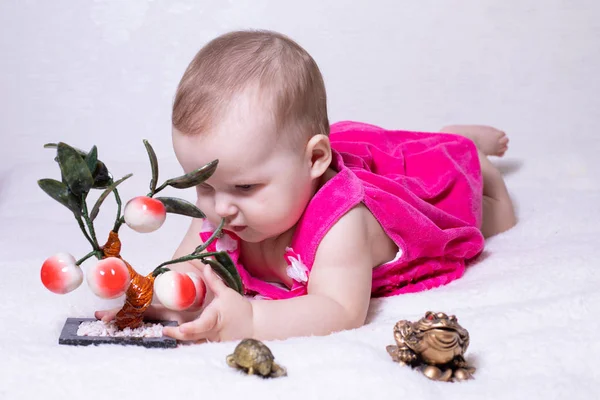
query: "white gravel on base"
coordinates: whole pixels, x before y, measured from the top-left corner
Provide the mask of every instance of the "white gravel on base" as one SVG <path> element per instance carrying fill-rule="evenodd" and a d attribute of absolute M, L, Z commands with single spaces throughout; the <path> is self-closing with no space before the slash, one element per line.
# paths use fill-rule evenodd
<path fill-rule="evenodd" d="M 77 331 L 77 336 L 124 337 L 162 337 L 162 331 L 163 325 L 156 323 L 144 323 L 136 329 L 127 328 L 120 330 L 118 329 L 114 321 L 107 323 L 99 320 L 97 321 L 85 321 L 80 324 Z"/>

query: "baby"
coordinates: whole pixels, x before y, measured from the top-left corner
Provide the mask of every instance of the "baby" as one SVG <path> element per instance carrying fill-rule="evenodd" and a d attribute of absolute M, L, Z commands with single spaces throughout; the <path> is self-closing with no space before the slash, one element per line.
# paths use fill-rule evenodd
<path fill-rule="evenodd" d="M 436 133 L 392 131 L 353 121 L 329 124 L 323 79 L 315 62 L 301 46 L 283 35 L 267 31 L 237 31 L 220 36 L 203 47 L 189 65 L 179 85 L 174 102 L 172 140 L 176 156 L 186 174 L 217 158 L 217 171 L 204 183 L 197 186 L 197 205 L 206 215 L 206 219 L 194 219 L 173 258 L 191 253 L 225 219 L 224 233 L 220 246 L 228 251 L 242 278 L 246 292 L 244 297 L 226 286 L 209 268 L 197 260 L 169 266 L 174 270 L 198 273 L 206 281 L 207 293 L 203 310 L 196 312 L 174 312 L 154 304 L 145 314 L 150 318 L 178 320 L 179 327 L 164 327 L 164 334 L 185 341 L 227 341 L 251 337 L 262 340 L 282 339 L 295 336 L 322 335 L 363 326 L 371 298 L 425 290 L 442 285 L 462 276 L 466 264 L 482 252 L 485 238 L 504 231 L 516 224 L 515 212 L 501 175 L 487 157 L 504 155 L 509 141 L 504 132 L 486 126 L 449 126 Z M 110 321 L 116 310 L 98 311 L 95 317 Z"/>

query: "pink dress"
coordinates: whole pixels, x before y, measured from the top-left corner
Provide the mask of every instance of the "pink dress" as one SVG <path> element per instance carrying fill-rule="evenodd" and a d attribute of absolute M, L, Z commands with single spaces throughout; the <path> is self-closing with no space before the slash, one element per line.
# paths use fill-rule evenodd
<path fill-rule="evenodd" d="M 247 295 L 267 299 L 284 299 L 307 294 L 307 286 L 318 245 L 329 229 L 347 212 L 360 203 L 367 207 L 399 249 L 395 259 L 373 268 L 372 297 L 379 297 L 426 290 L 446 284 L 462 276 L 467 262 L 480 254 L 484 246 L 484 239 L 480 231 L 482 212 L 482 179 L 477 151 L 472 141 L 457 135 L 385 130 L 376 126 L 349 121 L 332 124 L 330 137 L 333 153 L 332 168 L 338 172 L 312 198 L 297 225 L 291 244 L 286 250 L 287 273 L 295 283 L 290 287 L 263 281 L 252 276 L 239 262 L 239 237 L 227 233 L 209 246 L 208 251 L 228 251 L 241 276 Z M 209 238 L 215 227 L 206 221 L 199 235 L 204 242 Z"/>

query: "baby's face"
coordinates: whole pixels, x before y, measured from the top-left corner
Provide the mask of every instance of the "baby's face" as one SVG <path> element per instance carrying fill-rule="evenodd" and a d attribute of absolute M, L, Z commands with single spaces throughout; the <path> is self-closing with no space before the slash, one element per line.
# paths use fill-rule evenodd
<path fill-rule="evenodd" d="M 302 214 L 312 195 L 313 182 L 310 175 L 310 156 L 306 156 L 304 149 L 295 147 L 283 140 L 277 142 L 278 135 L 286 133 L 274 132 L 270 125 L 257 115 L 240 115 L 247 113 L 229 112 L 230 116 L 209 133 L 204 135 L 186 136 L 174 129 L 173 136 L 174 151 L 186 174 L 215 159 L 220 160 L 215 173 L 204 183 L 197 186 L 198 206 L 212 223 L 219 224 L 222 218 L 226 218 L 225 229 L 234 232 L 244 241 L 256 243 L 280 235 L 294 226 Z"/>

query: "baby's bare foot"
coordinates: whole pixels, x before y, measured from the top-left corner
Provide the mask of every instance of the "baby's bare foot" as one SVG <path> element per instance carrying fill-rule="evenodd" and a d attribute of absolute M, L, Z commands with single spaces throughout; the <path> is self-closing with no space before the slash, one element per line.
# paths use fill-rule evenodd
<path fill-rule="evenodd" d="M 487 156 L 495 156 L 502 157 L 508 149 L 509 140 L 505 132 L 489 126 L 473 125 L 454 125 L 445 127 L 440 131 L 446 133 L 454 133 L 469 138 L 475 143 L 479 150 Z"/>

